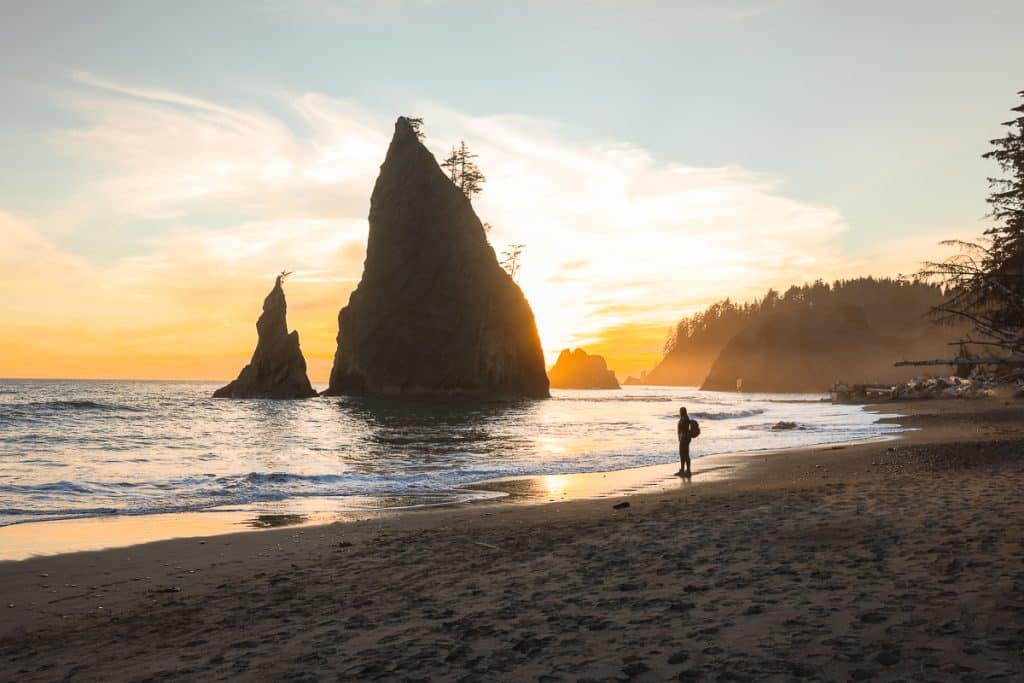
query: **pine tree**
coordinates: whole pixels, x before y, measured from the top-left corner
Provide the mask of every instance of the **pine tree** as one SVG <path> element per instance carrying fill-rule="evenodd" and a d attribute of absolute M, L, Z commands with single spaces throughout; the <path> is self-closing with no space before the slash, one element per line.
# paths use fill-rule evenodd
<path fill-rule="evenodd" d="M 502 257 L 499 262 L 502 268 L 505 269 L 513 281 L 518 281 L 518 276 L 521 264 L 521 257 L 522 253 L 525 248 L 526 244 L 510 244 L 508 250 L 502 252 Z"/>
<path fill-rule="evenodd" d="M 1024 102 L 1011 110 L 1019 116 L 1002 124 L 1009 129 L 1004 137 L 990 141 L 994 149 L 982 156 L 996 162 L 1006 177 L 988 178 L 991 191 L 987 200 L 992 208 L 991 216 L 998 224 L 985 232 L 990 244 L 982 266 L 992 280 L 991 298 L 997 303 L 992 320 L 998 325 L 1024 325 L 1021 315 L 1024 302 Z M 1024 90 L 1017 94 L 1024 100 Z"/>
<path fill-rule="evenodd" d="M 987 200 L 992 208 L 990 216 L 996 223 L 976 242 L 953 241 L 945 243 L 959 248 L 959 253 L 943 262 L 927 263 L 919 275 L 941 281 L 950 291 L 949 299 L 933 310 L 944 319 L 968 319 L 985 340 L 978 343 L 1000 347 L 1013 352 L 1024 350 L 1024 102 L 1011 110 L 1019 116 L 1002 124 L 1009 129 L 1005 136 L 990 141 L 994 149 L 981 156 L 995 161 L 1005 176 L 989 178 L 990 193 Z M 1017 94 L 1024 99 L 1024 90 Z"/>
<path fill-rule="evenodd" d="M 473 160 L 479 156 L 470 152 L 468 147 L 464 141 L 460 141 L 458 148 L 453 146 L 449 155 L 440 165 L 447 170 L 451 179 L 470 200 L 482 191 L 482 185 L 487 179 Z"/>

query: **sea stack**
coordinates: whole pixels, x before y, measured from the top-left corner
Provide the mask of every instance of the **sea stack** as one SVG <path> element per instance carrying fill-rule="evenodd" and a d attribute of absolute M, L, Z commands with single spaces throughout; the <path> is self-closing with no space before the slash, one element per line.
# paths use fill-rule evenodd
<path fill-rule="evenodd" d="M 548 374 L 552 388 L 579 389 L 619 389 L 620 387 L 614 373 L 608 369 L 604 358 L 599 355 L 590 355 L 580 348 L 571 352 L 566 348 L 560 354 L 555 364 Z"/>
<path fill-rule="evenodd" d="M 542 350 L 531 307 L 517 284 L 501 267 L 467 196 L 443 172 L 405 117 L 400 117 L 371 197 L 367 251 L 362 279 L 339 314 L 338 346 L 327 395 L 360 394 L 389 397 L 461 397 L 484 400 L 550 396 Z"/>
<path fill-rule="evenodd" d="M 305 361 L 300 349 L 298 331 L 288 332 L 286 318 L 287 307 L 282 285 L 283 275 L 279 275 L 272 290 L 265 299 L 262 313 L 257 322 L 258 342 L 250 363 L 243 368 L 237 379 L 213 393 L 214 398 L 254 398 L 293 399 L 317 396 L 308 379 Z"/>

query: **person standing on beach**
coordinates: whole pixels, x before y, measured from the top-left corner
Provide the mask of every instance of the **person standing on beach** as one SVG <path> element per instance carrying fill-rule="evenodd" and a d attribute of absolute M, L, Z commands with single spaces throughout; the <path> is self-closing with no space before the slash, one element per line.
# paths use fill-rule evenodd
<path fill-rule="evenodd" d="M 700 430 L 698 422 L 689 418 L 686 407 L 681 407 L 679 420 L 677 426 L 677 434 L 679 446 L 680 463 L 681 465 L 680 470 L 674 475 L 689 478 L 691 475 L 690 442 L 700 434 Z"/>

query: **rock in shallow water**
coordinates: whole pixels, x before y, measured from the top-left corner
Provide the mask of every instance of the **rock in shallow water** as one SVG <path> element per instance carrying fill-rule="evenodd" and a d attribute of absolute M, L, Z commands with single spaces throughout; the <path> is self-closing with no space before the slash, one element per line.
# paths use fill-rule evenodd
<path fill-rule="evenodd" d="M 571 352 L 566 348 L 561 353 L 548 375 L 553 388 L 582 389 L 619 389 L 620 387 L 613 371 L 608 370 L 604 357 L 597 355 L 590 355 L 580 348 Z"/>
<path fill-rule="evenodd" d="M 405 118 L 400 118 L 371 198 L 367 252 L 362 279 L 339 315 L 338 345 L 327 395 L 364 394 L 395 397 L 462 396 L 477 398 L 548 397 L 549 389 L 541 346 L 532 311 L 522 291 L 500 266 L 469 200 L 440 168 Z"/>
<path fill-rule="evenodd" d="M 282 285 L 283 276 L 278 276 L 273 288 L 264 301 L 263 312 L 257 322 L 258 343 L 250 364 L 243 368 L 237 379 L 213 393 L 213 398 L 262 398 L 285 399 L 306 398 L 316 396 L 307 375 L 305 361 L 300 349 L 297 330 L 288 334 L 286 316 L 287 307 Z"/>

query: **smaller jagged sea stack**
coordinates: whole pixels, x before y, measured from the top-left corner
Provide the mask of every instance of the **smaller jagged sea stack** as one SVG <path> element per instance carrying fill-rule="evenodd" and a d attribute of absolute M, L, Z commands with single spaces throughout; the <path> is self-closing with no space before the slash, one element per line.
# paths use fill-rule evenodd
<path fill-rule="evenodd" d="M 599 355 L 590 355 L 580 348 L 571 352 L 566 348 L 560 354 L 555 364 L 548 374 L 552 388 L 577 389 L 619 389 L 620 387 L 614 373 L 608 369 L 604 358 Z"/>
<path fill-rule="evenodd" d="M 442 170 L 404 117 L 400 117 L 371 197 L 367 250 L 362 278 L 339 315 L 338 345 L 327 395 L 361 394 L 393 398 L 458 398 L 488 400 L 549 397 L 549 386 L 542 350 L 531 307 L 517 284 L 501 267 L 469 200 Z"/>
<path fill-rule="evenodd" d="M 256 324 L 258 336 L 257 346 L 249 364 L 244 367 L 237 379 L 213 393 L 213 398 L 253 398 L 292 399 L 313 397 L 317 395 L 308 378 L 306 364 L 300 349 L 298 331 L 288 332 L 286 318 L 286 301 L 282 286 L 283 276 L 278 276 L 273 288 L 264 301 L 263 311 Z"/>

